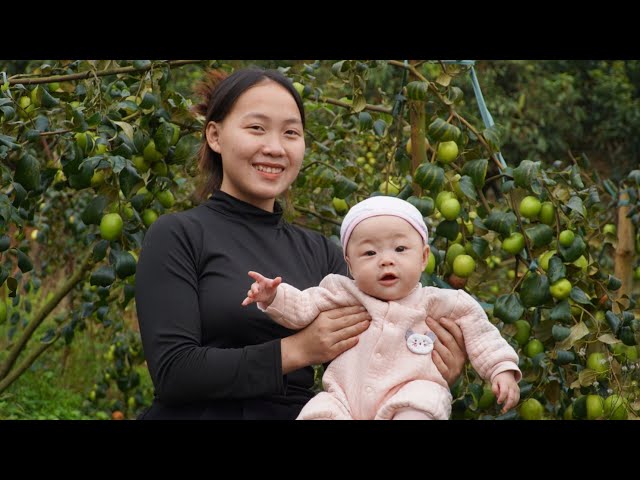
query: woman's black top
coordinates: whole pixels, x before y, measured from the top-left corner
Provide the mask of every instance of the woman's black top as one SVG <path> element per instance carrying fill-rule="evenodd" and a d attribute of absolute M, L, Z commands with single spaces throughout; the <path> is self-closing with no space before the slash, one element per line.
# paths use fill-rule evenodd
<path fill-rule="evenodd" d="M 155 419 L 294 419 L 307 401 L 312 397 L 313 369 L 308 367 L 282 375 L 280 339 L 296 332 L 278 325 L 253 304 L 247 307 L 240 306 L 253 280 L 246 274 L 251 269 L 270 277 L 282 276 L 283 281 L 302 289 L 317 285 L 329 273 L 348 274 L 340 247 L 318 233 L 294 226 L 283 220 L 281 206 L 276 201 L 275 212 L 267 212 L 218 190 L 203 204 L 190 210 L 161 216 L 150 228 L 145 237 L 136 273 L 136 304 L 145 356 L 155 389 L 154 403 L 140 418 Z"/>

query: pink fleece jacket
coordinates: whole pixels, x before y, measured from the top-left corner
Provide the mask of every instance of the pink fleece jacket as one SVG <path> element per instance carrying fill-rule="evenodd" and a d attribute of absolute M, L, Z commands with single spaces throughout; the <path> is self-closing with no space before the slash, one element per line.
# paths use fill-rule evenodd
<path fill-rule="evenodd" d="M 434 411 L 433 399 L 419 398 L 436 393 L 441 404 L 435 418 L 449 418 L 451 398 L 448 385 L 432 361 L 431 354 L 412 353 L 407 344 L 407 336 L 412 333 L 425 334 L 430 331 L 425 321 L 428 316 L 434 319 L 447 318 L 455 321 L 463 332 L 466 350 L 473 367 L 483 379 L 492 380 L 497 374 L 509 370 L 514 371 L 516 380 L 520 381 L 522 375 L 517 365 L 517 354 L 487 317 L 480 305 L 468 294 L 462 290 L 453 290 L 417 285 L 409 295 L 397 301 L 381 301 L 360 291 L 353 280 L 341 275 L 330 274 L 318 286 L 301 291 L 285 283 L 279 285 L 274 301 L 264 311 L 279 324 L 294 329 L 303 328 L 316 318 L 320 312 L 337 307 L 356 305 L 363 305 L 372 317 L 371 325 L 359 338 L 358 344 L 333 360 L 324 374 L 323 385 L 325 392 L 334 397 L 347 417 L 358 419 L 392 418 L 396 411 L 406 408 Z M 321 394 L 309 402 L 298 418 L 314 418 L 314 400 L 322 398 Z M 430 387 L 425 390 L 422 385 Z"/>

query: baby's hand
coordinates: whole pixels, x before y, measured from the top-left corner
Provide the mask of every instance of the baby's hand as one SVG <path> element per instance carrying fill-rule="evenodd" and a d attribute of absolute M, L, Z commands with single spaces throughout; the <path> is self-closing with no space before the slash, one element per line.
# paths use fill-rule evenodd
<path fill-rule="evenodd" d="M 277 277 L 274 279 L 267 278 L 256 272 L 251 271 L 247 274 L 255 280 L 247 294 L 247 296 L 242 303 L 243 307 L 255 302 L 261 302 L 269 306 L 273 301 L 276 295 L 276 291 L 278 286 L 282 281 L 281 277 Z"/>
<path fill-rule="evenodd" d="M 494 377 L 492 384 L 492 391 L 496 396 L 498 404 L 503 404 L 502 413 L 504 413 L 515 406 L 518 402 L 520 397 L 520 391 L 512 371 L 504 371 Z"/>

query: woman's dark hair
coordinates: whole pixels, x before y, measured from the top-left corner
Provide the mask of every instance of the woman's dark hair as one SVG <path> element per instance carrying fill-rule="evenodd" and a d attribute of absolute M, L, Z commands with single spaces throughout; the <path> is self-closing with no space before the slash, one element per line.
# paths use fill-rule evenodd
<path fill-rule="evenodd" d="M 206 127 L 210 121 L 219 122 L 223 121 L 229 113 L 240 96 L 249 89 L 267 80 L 274 81 L 286 89 L 293 97 L 299 110 L 304 128 L 305 124 L 305 115 L 302 99 L 290 80 L 277 70 L 269 70 L 257 68 L 238 69 L 230 75 L 218 70 L 209 71 L 201 82 L 195 86 L 194 90 L 204 101 L 194 106 L 194 111 L 205 117 L 203 133 L 203 140 L 198 155 L 198 166 L 201 177 L 200 183 L 195 193 L 196 200 L 203 201 L 214 191 L 220 188 L 223 179 L 222 160 L 221 155 L 213 151 L 209 146 L 206 139 Z"/>

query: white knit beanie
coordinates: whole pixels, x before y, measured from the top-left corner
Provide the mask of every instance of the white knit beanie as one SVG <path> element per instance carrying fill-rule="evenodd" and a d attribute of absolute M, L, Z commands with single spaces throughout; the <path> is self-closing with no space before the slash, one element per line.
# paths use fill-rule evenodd
<path fill-rule="evenodd" d="M 350 237 L 354 229 L 359 223 L 368 218 L 376 216 L 389 215 L 399 217 L 407 221 L 421 236 L 426 246 L 428 243 L 428 230 L 422 215 L 418 209 L 407 201 L 395 197 L 387 196 L 375 196 L 366 199 L 352 207 L 344 218 L 340 229 L 341 242 L 345 256 L 346 254 L 346 248 Z"/>

